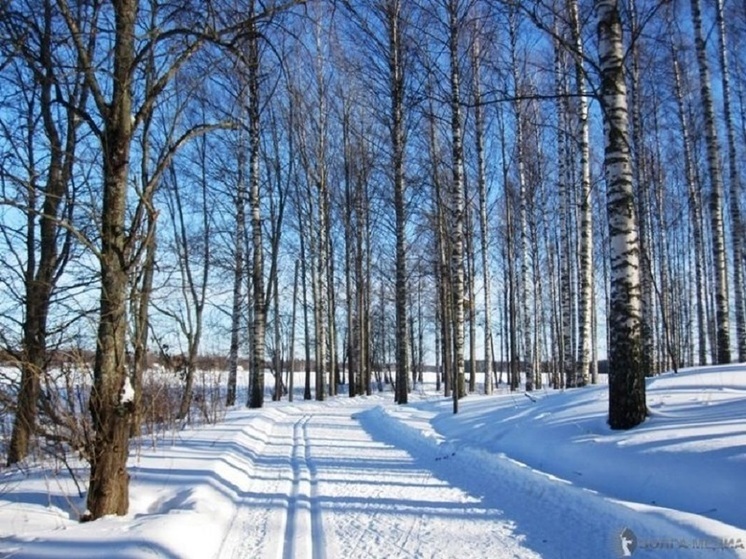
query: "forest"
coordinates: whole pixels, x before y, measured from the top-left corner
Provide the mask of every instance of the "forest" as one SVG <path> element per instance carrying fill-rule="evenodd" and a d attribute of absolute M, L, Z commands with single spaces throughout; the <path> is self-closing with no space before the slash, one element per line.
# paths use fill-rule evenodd
<path fill-rule="evenodd" d="M 458 413 L 459 398 L 507 383 L 512 390 L 567 389 L 608 381 L 610 427 L 628 430 L 646 419 L 645 378 L 681 367 L 746 361 L 745 264 L 741 210 L 746 119 L 746 4 L 721 0 L 8 0 L 0 3 L 0 343 L 5 371 L 0 379 L 0 448 L 8 466 L 22 462 L 41 438 L 84 456 L 92 468 L 87 502 L 91 519 L 128 512 L 127 439 L 140 433 L 155 396 L 145 374 L 157 364 L 179 380 L 173 415 L 182 420 L 205 401 L 197 386 L 201 369 L 223 369 L 218 391 L 225 406 L 263 407 L 266 395 L 276 400 L 293 394 L 293 371 L 305 372 L 304 399 L 366 394 L 388 387 L 401 405 L 428 370 Z M 236 387 L 247 370 L 249 389 L 244 402 Z"/>

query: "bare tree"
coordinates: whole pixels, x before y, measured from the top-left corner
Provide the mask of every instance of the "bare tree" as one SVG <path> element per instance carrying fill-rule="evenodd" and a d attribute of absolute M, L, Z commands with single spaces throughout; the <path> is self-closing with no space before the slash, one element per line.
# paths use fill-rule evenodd
<path fill-rule="evenodd" d="M 574 384 L 581 387 L 590 381 L 592 335 L 592 322 L 594 295 L 593 250 L 593 215 L 591 203 L 591 192 L 590 128 L 588 114 L 588 102 L 585 83 L 584 54 L 577 0 L 569 0 L 570 29 L 574 47 L 575 90 L 578 100 L 578 113 L 580 164 L 580 180 L 578 198 L 580 225 L 578 282 L 578 305 L 579 311 L 578 328 L 577 374 Z"/>
<path fill-rule="evenodd" d="M 672 40 L 670 46 L 670 52 L 673 68 L 675 94 L 677 102 L 678 116 L 682 139 L 684 163 L 685 167 L 685 178 L 687 186 L 688 201 L 694 245 L 694 257 L 696 305 L 697 345 L 698 365 L 705 365 L 707 361 L 706 309 L 705 284 L 705 252 L 702 227 L 703 222 L 699 191 L 696 187 L 696 180 L 690 134 L 690 127 L 685 105 L 681 73 L 676 46 Z"/>
<path fill-rule="evenodd" d="M 717 362 L 721 364 L 730 363 L 730 328 L 725 238 L 723 218 L 723 180 L 720 159 L 720 147 L 716 127 L 713 95 L 702 22 L 700 0 L 691 0 L 692 19 L 695 35 L 695 44 L 699 74 L 701 99 L 703 107 L 708 169 L 711 186 L 709 202 L 712 240 L 712 255 L 714 266 L 715 290 L 716 329 Z"/>
<path fill-rule="evenodd" d="M 101 247 L 97 254 L 101 270 L 100 313 L 94 369 L 94 387 L 89 401 L 95 432 L 92 455 L 87 517 L 95 519 L 108 514 L 126 514 L 129 505 L 128 492 L 129 478 L 126 467 L 129 425 L 134 406 L 129 396 L 126 362 L 126 305 L 128 276 L 139 255 L 135 249 L 138 227 L 126 227 L 126 221 L 132 143 L 135 132 L 183 66 L 209 41 L 231 43 L 257 19 L 268 17 L 267 13 L 252 13 L 238 22 L 232 22 L 217 30 L 207 21 L 199 23 L 211 10 L 193 11 L 187 6 L 166 16 L 148 33 L 142 34 L 139 0 L 115 0 L 111 6 L 111 17 L 98 23 L 112 26 L 103 34 L 112 45 L 111 56 L 94 58 L 89 45 L 96 44 L 97 36 L 80 27 L 77 15 L 67 0 L 57 0 L 58 5 L 79 61 L 78 67 L 91 94 L 91 109 L 81 116 L 101 141 L 103 165 L 102 174 Z M 141 98 L 134 95 L 137 70 L 152 50 L 173 54 L 160 67 L 161 71 L 150 90 Z M 168 50 L 165 45 L 170 41 L 179 41 L 179 48 Z M 273 13 L 283 7 L 274 6 L 268 10 Z M 147 37 L 141 43 L 136 38 L 142 36 Z M 98 1 L 91 5 L 98 9 Z"/>
<path fill-rule="evenodd" d="M 600 101 L 604 117 L 605 143 L 604 168 L 607 186 L 607 207 L 610 248 L 610 275 L 611 293 L 609 315 L 609 424 L 614 429 L 628 429 L 641 423 L 646 418 L 645 382 L 641 364 L 639 242 L 634 203 L 629 137 L 628 113 L 624 72 L 624 52 L 621 22 L 617 0 L 596 0 L 595 7 L 598 18 L 599 62 L 601 73 Z"/>
<path fill-rule="evenodd" d="M 519 214 L 518 222 L 520 275 L 519 284 L 521 288 L 520 302 L 521 330 L 524 351 L 522 356 L 526 369 L 526 390 L 533 390 L 534 380 L 534 373 L 533 330 L 531 306 L 534 295 L 533 283 L 529 271 L 531 264 L 529 260 L 528 209 L 528 200 L 529 194 L 526 182 L 525 163 L 524 113 L 524 103 L 520 100 L 523 93 L 517 53 L 517 43 L 518 25 L 516 9 L 512 7 L 509 14 L 509 28 L 512 76 L 514 84 L 514 97 L 513 106 L 515 121 L 515 142 L 517 173 Z M 519 388 L 511 385 L 513 389 Z"/>
<path fill-rule="evenodd" d="M 477 164 L 477 185 L 479 204 L 480 251 L 481 256 L 484 309 L 484 393 L 489 395 L 493 392 L 492 373 L 493 354 L 492 349 L 491 277 L 490 268 L 491 264 L 488 254 L 490 243 L 488 223 L 486 175 L 485 165 L 484 142 L 485 127 L 484 110 L 481 100 L 482 93 L 481 78 L 481 41 L 478 34 L 474 40 L 472 47 L 473 84 L 476 152 Z"/>
<path fill-rule="evenodd" d="M 28 178 L 16 177 L 12 181 L 25 188 L 26 246 L 23 269 L 24 308 L 22 328 L 21 378 L 7 461 L 11 466 L 28 456 L 31 440 L 37 428 L 37 414 L 41 379 L 48 361 L 49 316 L 55 291 L 72 253 L 72 215 L 74 194 L 70 189 L 81 121 L 77 114 L 87 103 L 88 87 L 81 75 L 74 75 L 70 82 L 61 71 L 62 57 L 75 54 L 56 50 L 58 15 L 52 1 L 42 2 L 37 14 L 33 6 L 24 6 L 30 10 L 26 13 L 20 4 L 4 12 L 0 25 L 16 51 L 9 55 L 19 81 L 18 87 L 27 91 L 22 97 L 27 103 L 27 132 L 23 148 L 30 157 L 26 167 L 30 170 Z M 44 142 L 49 154 L 45 169 L 38 169 L 33 155 Z M 91 17 L 81 17 L 80 26 L 93 28 L 97 15 L 95 11 Z M 3 124 L 3 134 L 13 134 L 7 126 Z M 41 123 L 41 137 L 37 135 L 37 122 Z"/>
<path fill-rule="evenodd" d="M 463 133 L 461 111 L 461 95 L 460 86 L 461 74 L 459 66 L 460 57 L 459 44 L 461 14 L 459 8 L 460 0 L 448 0 L 446 8 L 448 20 L 448 46 L 450 70 L 450 109 L 452 161 L 451 159 L 452 181 L 450 186 L 448 212 L 451 243 L 450 264 L 452 283 L 452 297 L 454 328 L 454 379 L 453 412 L 458 413 L 458 400 L 465 394 L 464 361 L 464 301 L 465 297 L 464 278 L 464 234 L 465 212 L 463 164 Z"/>
<path fill-rule="evenodd" d="M 736 339 L 739 363 L 746 361 L 746 304 L 744 300 L 744 275 L 742 263 L 744 254 L 743 245 L 743 224 L 740 206 L 741 198 L 741 189 L 733 113 L 731 74 L 728 52 L 727 38 L 723 8 L 723 0 L 716 0 L 716 21 L 718 28 L 718 52 L 720 64 L 728 159 L 729 195 L 729 213 L 731 224 L 731 241 L 733 257 L 734 305 L 736 324 Z"/>

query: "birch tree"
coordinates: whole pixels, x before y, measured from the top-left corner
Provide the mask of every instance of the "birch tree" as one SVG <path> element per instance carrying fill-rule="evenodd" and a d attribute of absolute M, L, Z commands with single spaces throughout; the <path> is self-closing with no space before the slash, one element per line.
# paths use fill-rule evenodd
<path fill-rule="evenodd" d="M 463 138 L 460 83 L 461 79 L 459 48 L 460 25 L 459 0 L 448 0 L 446 8 L 448 29 L 448 47 L 450 71 L 450 90 L 449 94 L 451 133 L 451 167 L 452 175 L 448 205 L 448 218 L 451 241 L 450 266 L 452 286 L 452 298 L 454 329 L 454 371 L 453 412 L 458 413 L 458 399 L 465 394 L 464 355 L 464 301 L 465 297 L 464 266 L 464 231 L 465 213 L 463 163 Z"/>
<path fill-rule="evenodd" d="M 236 402 L 236 397 L 241 326 L 242 312 L 245 306 L 242 304 L 245 260 L 244 255 L 244 242 L 246 231 L 246 205 L 248 196 L 244 174 L 245 156 L 244 144 L 240 139 L 237 143 L 236 163 L 237 173 L 234 203 L 235 213 L 235 218 L 233 262 L 233 286 L 231 310 L 230 342 L 228 364 L 229 368 L 226 397 L 226 405 L 233 406 Z M 243 139 L 243 133 L 238 137 Z"/>
<path fill-rule="evenodd" d="M 526 387 L 528 391 L 533 390 L 534 382 L 533 330 L 532 315 L 533 282 L 530 274 L 528 222 L 528 199 L 529 195 L 525 169 L 525 160 L 524 105 L 521 99 L 523 93 L 522 88 L 520 66 L 517 56 L 518 23 L 516 9 L 511 5 L 509 16 L 509 30 L 512 74 L 514 89 L 514 97 L 513 106 L 515 122 L 515 143 L 519 207 L 518 216 L 518 222 L 520 275 L 519 284 L 521 288 L 520 329 L 522 334 L 523 352 L 522 358 L 526 368 Z M 518 389 L 517 385 L 511 388 Z"/>
<path fill-rule="evenodd" d="M 493 392 L 492 371 L 493 356 L 492 350 L 491 275 L 490 270 L 491 264 L 488 253 L 490 242 L 488 223 L 486 175 L 484 145 L 485 125 L 484 108 L 482 104 L 481 63 L 482 55 L 480 37 L 478 33 L 474 40 L 472 48 L 473 83 L 475 131 L 475 144 L 477 164 L 477 186 L 479 205 L 479 212 L 480 246 L 484 303 L 484 336 L 483 340 L 484 348 L 484 393 L 488 395 Z"/>
<path fill-rule="evenodd" d="M 252 363 L 251 383 L 247 405 L 250 409 L 263 407 L 264 397 L 264 375 L 265 337 L 267 314 L 266 296 L 264 282 L 264 255 L 260 190 L 260 121 L 259 76 L 260 68 L 259 37 L 255 19 L 256 5 L 254 0 L 249 0 L 248 7 L 249 22 L 247 31 L 248 35 L 245 47 L 246 95 L 246 125 L 248 137 L 248 185 L 251 226 L 252 276 L 252 299 L 253 311 L 251 359 Z"/>
<path fill-rule="evenodd" d="M 700 0 L 691 0 L 692 21 L 695 35 L 695 45 L 699 75 L 701 100 L 704 113 L 704 121 L 710 189 L 709 204 L 715 286 L 716 351 L 717 363 L 722 364 L 730 363 L 730 325 L 724 225 L 723 220 L 723 202 L 724 190 L 720 156 L 720 145 L 716 128 L 714 103 L 702 21 Z"/>
<path fill-rule="evenodd" d="M 672 39 L 670 46 L 670 54 L 673 68 L 674 84 L 674 90 L 677 103 L 677 114 L 681 132 L 687 191 L 687 198 L 694 244 L 695 299 L 696 313 L 697 339 L 697 363 L 701 366 L 706 365 L 707 361 L 705 274 L 704 266 L 705 260 L 705 251 L 702 227 L 702 211 L 700 199 L 700 193 L 696 187 L 696 180 L 690 134 L 690 125 L 685 105 L 681 71 L 677 56 L 677 49 Z"/>
<path fill-rule="evenodd" d="M 723 11 L 723 0 L 716 0 L 716 22 L 718 29 L 718 51 L 721 74 L 721 82 L 728 160 L 729 198 L 729 213 L 731 229 L 731 240 L 733 260 L 734 305 L 736 324 L 736 339 L 739 363 L 746 361 L 746 305 L 744 301 L 743 244 L 742 236 L 744 231 L 740 207 L 741 199 L 741 190 L 733 109 L 730 62 L 729 61 L 726 29 Z"/>
<path fill-rule="evenodd" d="M 396 254 L 395 260 L 396 336 L 396 401 L 400 404 L 406 404 L 408 400 L 408 378 L 407 371 L 410 349 L 407 328 L 407 310 L 408 306 L 406 236 L 406 200 L 404 166 L 405 141 L 404 128 L 404 92 L 405 80 L 404 67 L 403 22 L 402 4 L 400 0 L 387 0 L 385 7 L 385 24 L 388 36 L 387 54 L 388 60 L 390 107 L 390 134 L 395 214 Z"/>
<path fill-rule="evenodd" d="M 609 332 L 609 424 L 612 429 L 628 429 L 641 423 L 646 418 L 645 381 L 641 363 L 640 251 L 633 192 L 626 85 L 624 73 L 624 50 L 621 20 L 617 0 L 596 0 L 595 7 L 598 19 L 599 63 L 601 74 L 600 98 L 604 121 L 605 144 L 604 165 L 607 193 L 607 208 L 610 250 L 609 259 L 611 292 L 608 322 Z"/>
<path fill-rule="evenodd" d="M 579 215 L 580 225 L 578 283 L 578 341 L 576 386 L 582 386 L 590 382 L 591 362 L 593 301 L 594 301 L 593 246 L 593 217 L 592 206 L 590 144 L 590 130 L 585 80 L 584 55 L 578 4 L 577 0 L 569 0 L 570 28 L 573 46 L 575 89 L 578 106 L 578 147 L 580 154 Z"/>

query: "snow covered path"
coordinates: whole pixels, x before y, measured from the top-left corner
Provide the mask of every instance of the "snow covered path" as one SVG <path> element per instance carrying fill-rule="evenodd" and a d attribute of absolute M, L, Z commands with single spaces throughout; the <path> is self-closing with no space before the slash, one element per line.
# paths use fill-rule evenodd
<path fill-rule="evenodd" d="M 644 546 L 645 557 L 702 557 L 716 550 L 702 550 L 729 537 L 746 542 L 745 531 L 698 515 L 644 503 L 623 502 L 571 482 L 531 468 L 504 455 L 488 452 L 478 445 L 454 445 L 433 431 L 428 417 L 443 401 L 397 408 L 385 397 L 278 405 L 255 417 L 245 416 L 245 433 L 263 433 L 242 440 L 252 460 L 246 472 L 249 488 L 238 501 L 230 528 L 215 558 L 319 559 L 456 558 L 594 558 L 623 556 L 619 536 L 628 528 Z M 746 557 L 742 547 L 734 549 L 717 549 L 717 557 Z"/>
<path fill-rule="evenodd" d="M 485 557 L 536 557 L 540 556 L 523 546 L 510 521 L 503 518 L 500 510 L 437 477 L 431 469 L 426 468 L 405 449 L 375 439 L 364 427 L 371 418 L 365 410 L 371 404 L 337 401 L 337 405 L 308 403 L 273 409 L 273 422 L 261 439 L 254 439 L 248 450 L 255 456 L 249 489 L 240 498 L 226 538 L 216 556 L 222 558 L 315 559 L 339 557 L 370 558 L 458 557 L 468 550 Z"/>

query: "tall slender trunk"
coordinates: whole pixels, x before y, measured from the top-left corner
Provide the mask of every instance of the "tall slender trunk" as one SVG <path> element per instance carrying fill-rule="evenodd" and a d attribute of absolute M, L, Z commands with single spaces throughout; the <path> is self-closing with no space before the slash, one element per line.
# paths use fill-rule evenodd
<path fill-rule="evenodd" d="M 505 226 L 505 244 L 503 248 L 503 259 L 507 280 L 504 284 L 503 300 L 504 306 L 504 315 L 503 336 L 505 347 L 505 355 L 508 362 L 508 374 L 511 392 L 516 390 L 520 385 L 517 331 L 517 309 L 516 296 L 514 224 L 513 211 L 513 197 L 510 189 L 508 157 L 506 151 L 507 142 L 504 119 L 500 114 L 499 121 L 503 186 L 504 190 Z"/>
<path fill-rule="evenodd" d="M 723 201 L 724 189 L 720 158 L 720 146 L 716 128 L 714 104 L 702 22 L 700 0 L 691 0 L 691 6 L 700 83 L 701 98 L 704 112 L 705 135 L 707 150 L 707 162 L 711 187 L 709 200 L 712 238 L 712 255 L 714 267 L 715 287 L 715 305 L 717 360 L 718 364 L 730 364 L 730 325 L 725 240 L 723 217 Z"/>
<path fill-rule="evenodd" d="M 244 279 L 244 240 L 246 232 L 245 214 L 246 192 L 243 174 L 243 149 L 239 145 L 237 162 L 238 170 L 238 178 L 237 193 L 235 201 L 236 215 L 233 272 L 233 294 L 231 312 L 231 332 L 228 363 L 229 369 L 226 402 L 227 406 L 234 406 L 236 401 L 238 358 L 240 343 L 242 300 L 242 286 Z"/>
<path fill-rule="evenodd" d="M 307 268 L 306 261 L 308 254 L 305 241 L 306 235 L 306 228 L 301 225 L 300 238 L 301 269 L 303 310 L 304 333 L 305 366 L 304 391 L 304 400 L 312 400 L 311 387 L 311 336 L 309 320 L 309 310 L 307 290 Z M 301 224 L 304 222 L 301 217 Z"/>
<path fill-rule="evenodd" d="M 343 156 L 345 209 L 344 211 L 345 251 L 345 280 L 346 316 L 347 342 L 346 346 L 348 379 L 348 396 L 353 397 L 357 395 L 358 360 L 356 353 L 358 334 L 357 330 L 356 311 L 357 295 L 360 289 L 359 285 L 353 296 L 353 262 L 356 238 L 353 234 L 353 223 L 354 209 L 353 205 L 352 166 L 349 107 L 345 102 L 343 113 L 342 131 L 343 135 Z"/>
<path fill-rule="evenodd" d="M 150 328 L 150 321 L 149 308 L 155 272 L 156 240 L 156 221 L 157 215 L 153 212 L 149 212 L 146 239 L 147 244 L 145 258 L 143 263 L 139 285 L 135 287 L 136 293 L 134 298 L 132 311 L 135 318 L 133 337 L 134 348 L 132 382 L 134 393 L 134 407 L 130 429 L 130 437 L 140 436 L 142 419 L 142 381 L 144 372 L 147 368 L 148 346 L 147 342 Z"/>
<path fill-rule="evenodd" d="M 703 239 L 700 194 L 696 186 L 696 179 L 693 160 L 689 125 L 685 107 L 681 81 L 681 73 L 676 53 L 676 47 L 672 41 L 670 48 L 674 76 L 675 94 L 677 102 L 678 115 L 684 152 L 684 162 L 687 187 L 689 212 L 690 212 L 694 246 L 694 266 L 695 272 L 697 345 L 698 365 L 703 366 L 707 364 L 706 307 L 706 302 L 704 290 L 704 271 L 705 251 Z"/>
<path fill-rule="evenodd" d="M 448 5 L 449 27 L 448 40 L 450 71 L 450 96 L 452 159 L 452 182 L 450 192 L 449 219 L 451 242 L 450 264 L 451 270 L 454 337 L 454 377 L 453 412 L 458 413 L 458 400 L 465 394 L 464 377 L 464 301 L 465 297 L 464 276 L 464 223 L 465 219 L 464 198 L 463 157 L 459 55 L 459 33 L 458 0 L 449 0 Z"/>
<path fill-rule="evenodd" d="M 647 412 L 645 398 L 645 381 L 641 363 L 640 247 L 635 211 L 629 138 L 627 95 L 624 72 L 624 52 L 621 20 L 616 0 L 597 0 L 595 5 L 598 16 L 599 59 L 601 71 L 601 105 L 604 118 L 605 144 L 604 168 L 607 188 L 607 208 L 610 246 L 611 302 L 608 319 L 610 336 L 609 349 L 609 424 L 612 429 L 628 429 L 644 421 Z"/>
<path fill-rule="evenodd" d="M 300 268 L 300 263 L 296 259 L 294 270 L 293 293 L 292 305 L 291 326 L 289 345 L 289 368 L 288 391 L 288 401 L 292 403 L 294 399 L 295 355 L 295 342 L 297 318 L 297 307 L 298 291 Z"/>
<path fill-rule="evenodd" d="M 578 197 L 580 226 L 578 284 L 578 339 L 576 385 L 581 386 L 588 384 L 590 380 L 591 348 L 592 329 L 591 324 L 594 298 L 593 251 L 593 214 L 591 204 L 591 193 L 590 152 L 588 106 L 585 83 L 585 70 L 583 66 L 583 48 L 577 0 L 569 0 L 571 30 L 574 46 L 575 70 L 575 88 L 578 98 L 579 149 L 580 153 L 580 188 Z"/>
<path fill-rule="evenodd" d="M 249 189 L 251 214 L 253 313 L 251 357 L 253 372 L 248 404 L 249 408 L 262 408 L 264 401 L 264 376 L 266 311 L 264 277 L 264 256 L 260 188 L 260 171 L 259 167 L 260 145 L 260 124 L 259 75 L 260 67 L 258 36 L 255 24 L 252 17 L 249 32 L 246 50 L 247 68 L 247 111 L 249 138 Z M 249 15 L 255 14 L 255 0 L 249 0 Z"/>
<path fill-rule="evenodd" d="M 270 278 L 274 286 L 272 291 L 273 309 L 274 358 L 275 385 L 273 395 L 273 401 L 279 401 L 282 399 L 283 390 L 282 371 L 282 344 L 281 339 L 280 316 L 279 287 L 279 275 L 275 274 Z"/>
<path fill-rule="evenodd" d="M 572 332 L 573 297 L 571 277 L 572 273 L 571 262 L 570 234 L 571 209 L 569 187 L 569 173 L 567 155 L 567 102 L 566 68 L 561 45 L 555 41 L 555 72 L 558 122 L 557 133 L 558 188 L 560 209 L 559 222 L 559 295 L 560 299 L 558 331 L 559 351 L 559 371 L 556 377 L 555 389 L 567 383 L 571 385 L 575 374 L 573 363 Z"/>
<path fill-rule="evenodd" d="M 642 99 L 640 77 L 640 54 L 637 40 L 631 46 L 631 65 L 630 90 L 632 121 L 632 135 L 633 179 L 636 190 L 637 211 L 639 231 L 641 256 L 640 264 L 642 313 L 641 317 L 642 355 L 642 366 L 647 377 L 657 373 L 655 357 L 657 347 L 655 332 L 655 309 L 653 299 L 653 251 L 649 203 L 650 191 L 649 184 L 652 180 L 647 171 L 646 156 L 644 140 L 644 121 L 642 117 Z M 639 33 L 636 4 L 633 0 L 630 3 L 632 35 Z"/>
<path fill-rule="evenodd" d="M 465 192 L 465 246 L 466 252 L 465 257 L 465 265 L 467 273 L 467 285 L 465 302 L 468 306 L 469 338 L 469 371 L 468 392 L 476 392 L 476 321 L 475 266 L 474 227 L 472 216 L 471 205 L 468 201 L 470 196 Z"/>
<path fill-rule="evenodd" d="M 472 49 L 473 69 L 473 82 L 475 113 L 475 135 L 477 166 L 477 184 L 479 203 L 479 225 L 480 229 L 482 276 L 485 318 L 484 327 L 484 393 L 489 395 L 493 392 L 492 373 L 492 362 L 494 358 L 492 350 L 491 279 L 489 253 L 489 234 L 487 212 L 487 197 L 484 149 L 484 111 L 481 101 L 481 61 L 480 42 L 478 36 L 474 41 Z"/>
<path fill-rule="evenodd" d="M 355 207 L 356 222 L 355 275 L 358 287 L 356 300 L 357 312 L 355 323 L 356 335 L 356 349 L 359 371 L 357 393 L 370 395 L 371 388 L 370 383 L 371 366 L 369 349 L 370 345 L 370 267 L 366 265 L 366 256 L 370 258 L 369 244 L 366 239 L 367 220 L 367 182 L 361 181 L 357 189 Z"/>
<path fill-rule="evenodd" d="M 511 55 L 511 63 L 513 74 L 515 100 L 513 104 L 515 123 L 515 142 L 519 205 L 519 212 L 518 221 L 520 277 L 519 281 L 521 308 L 520 307 L 522 341 L 524 349 L 522 359 L 526 372 L 526 390 L 530 391 L 534 389 L 533 350 L 533 333 L 532 314 L 533 282 L 530 274 L 528 226 L 528 192 L 525 168 L 524 119 L 523 103 L 519 99 L 522 87 L 517 56 L 517 31 L 516 10 L 512 9 L 509 16 L 509 27 Z"/>
<path fill-rule="evenodd" d="M 735 127 L 733 120 L 732 95 L 730 69 L 728 57 L 727 40 L 723 9 L 723 0 L 716 0 L 716 20 L 718 28 L 718 48 L 721 70 L 723 104 L 728 153 L 729 187 L 729 213 L 731 225 L 731 240 L 733 259 L 734 305 L 735 309 L 737 350 L 739 363 L 746 361 L 746 306 L 744 300 L 744 285 L 743 262 L 744 253 L 742 236 L 744 232 L 740 206 L 742 200 L 738 158 L 736 146 Z"/>
<path fill-rule="evenodd" d="M 187 345 L 188 357 L 185 374 L 185 384 L 177 416 L 180 419 L 188 418 L 193 396 L 194 378 L 203 328 L 203 319 L 210 268 L 210 244 L 206 242 L 202 245 L 201 264 L 201 277 L 197 280 L 193 275 L 192 252 L 188 238 L 187 226 L 175 170 L 171 166 L 179 221 L 179 232 L 175 235 L 183 273 L 182 282 L 184 282 L 185 302 L 189 309 L 186 314 L 188 326 L 181 326 L 187 335 Z M 203 137 L 199 153 L 201 174 L 199 186 L 201 201 L 202 234 L 209 240 L 211 233 L 211 223 L 208 196 L 208 184 L 206 156 L 206 143 Z"/>
<path fill-rule="evenodd" d="M 408 299 L 406 249 L 406 202 L 404 168 L 404 72 L 401 1 L 391 0 L 387 4 L 388 54 L 389 92 L 391 100 L 390 113 L 390 132 L 394 194 L 396 243 L 395 272 L 396 326 L 396 379 L 395 398 L 397 403 L 406 404 L 408 400 L 408 378 L 407 371 L 410 353 L 407 318 Z"/>
<path fill-rule="evenodd" d="M 327 281 L 328 297 L 328 323 L 329 339 L 328 343 L 329 359 L 329 396 L 336 396 L 339 382 L 339 366 L 337 356 L 336 312 L 336 303 L 334 273 L 334 249 L 330 230 L 328 236 L 328 241 L 327 258 L 328 264 L 327 269 L 328 277 Z M 328 200 L 326 206 L 328 213 L 330 210 L 330 205 Z M 327 218 L 327 223 L 331 223 L 331 215 L 329 214 Z"/>

